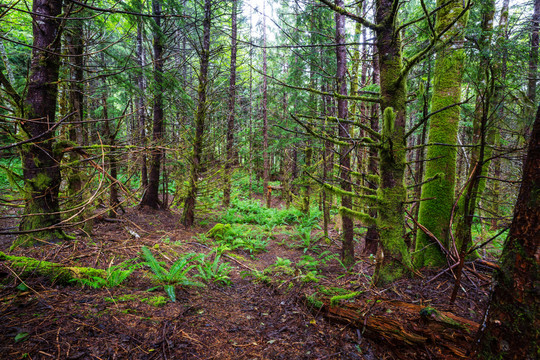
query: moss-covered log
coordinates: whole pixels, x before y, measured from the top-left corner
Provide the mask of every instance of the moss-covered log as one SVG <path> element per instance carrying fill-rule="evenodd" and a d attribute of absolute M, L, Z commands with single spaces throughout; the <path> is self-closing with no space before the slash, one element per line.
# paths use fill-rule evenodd
<path fill-rule="evenodd" d="M 317 301 L 318 306 L 315 310 L 323 314 L 332 321 L 349 324 L 361 330 L 365 336 L 377 339 L 383 339 L 391 345 L 398 346 L 428 347 L 436 349 L 443 359 L 461 359 L 468 358 L 467 352 L 474 340 L 474 336 L 479 327 L 477 323 L 455 315 L 449 312 L 439 311 L 434 308 L 392 300 L 377 300 L 376 303 L 356 300 L 352 303 L 342 303 L 338 306 L 333 306 L 329 298 Z"/>
<path fill-rule="evenodd" d="M 462 14 L 465 4 L 462 0 L 437 0 L 437 6 L 443 7 L 437 13 L 436 32 L 439 33 L 450 27 L 452 28 L 441 37 L 442 42 L 451 42 L 451 46 L 446 47 L 438 53 L 434 73 L 433 94 L 431 108 L 432 112 L 439 110 L 460 102 L 461 94 L 461 82 L 463 71 L 464 53 L 462 49 L 463 34 L 467 21 L 467 16 L 463 16 L 452 26 L 458 16 Z M 430 178 L 438 176 L 438 180 L 425 183 L 422 187 L 421 198 L 433 198 L 434 200 L 420 202 L 419 215 L 419 222 L 432 232 L 442 242 L 448 245 L 451 212 L 453 207 L 457 151 L 456 147 L 435 145 L 428 147 L 427 158 L 431 160 L 426 163 L 425 178 Z M 460 114 L 460 107 L 454 106 L 432 115 L 428 134 L 430 143 L 456 144 Z M 439 246 L 428 238 L 423 231 L 418 231 L 416 245 L 415 265 L 418 267 L 427 266 L 441 267 L 447 263 L 445 257 Z"/>
<path fill-rule="evenodd" d="M 0 251 L 0 261 L 4 261 L 7 262 L 9 267 L 16 271 L 18 276 L 43 276 L 48 278 L 52 281 L 58 282 L 64 284 L 82 279 L 91 280 L 95 277 L 106 279 L 107 275 L 106 271 L 99 269 L 85 267 L 67 266 L 57 263 L 39 260 L 28 257 L 8 255 Z"/>

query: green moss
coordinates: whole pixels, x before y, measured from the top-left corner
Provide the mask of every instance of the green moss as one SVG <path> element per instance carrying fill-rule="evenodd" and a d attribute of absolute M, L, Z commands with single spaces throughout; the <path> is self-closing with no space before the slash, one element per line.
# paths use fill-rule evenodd
<path fill-rule="evenodd" d="M 161 307 L 165 305 L 168 301 L 164 296 L 155 296 L 148 298 L 148 304 L 155 307 Z"/>
<path fill-rule="evenodd" d="M 322 308 L 324 305 L 324 303 L 320 300 L 317 298 L 316 293 L 312 295 L 307 295 L 306 298 L 307 303 L 311 306 L 318 309 Z"/>
<path fill-rule="evenodd" d="M 341 301 L 350 300 L 362 294 L 362 292 L 352 292 L 342 295 L 336 295 L 330 298 L 330 305 L 335 306 L 339 305 L 339 304 Z"/>
<path fill-rule="evenodd" d="M 223 239 L 227 233 L 231 231 L 231 227 L 232 228 L 230 224 L 225 224 L 217 223 L 215 226 L 206 233 L 206 236 L 210 238 L 218 238 Z"/>
<path fill-rule="evenodd" d="M 367 214 L 344 207 L 340 207 L 338 212 L 342 215 L 345 215 L 359 220 L 365 225 L 371 225 L 376 223 L 376 219 Z"/>
<path fill-rule="evenodd" d="M 105 279 L 107 275 L 106 271 L 99 269 L 84 267 L 71 267 L 56 263 L 46 261 L 42 261 L 27 257 L 6 255 L 6 254 L 0 251 L 0 261 L 8 261 L 11 267 L 20 272 L 19 276 L 39 275 L 47 277 L 53 281 L 57 281 L 63 284 L 66 284 L 72 281 L 80 279 L 86 279 L 90 280 L 94 277 L 100 277 Z"/>
<path fill-rule="evenodd" d="M 420 203 L 419 214 L 419 222 L 432 232 L 447 248 L 449 244 L 450 218 L 454 200 L 455 177 L 457 153 L 457 147 L 432 145 L 428 147 L 426 157 L 433 160 L 426 163 L 425 178 L 430 178 L 438 176 L 437 180 L 426 183 L 422 187 L 421 198 L 434 198 L 434 200 L 427 200 Z M 436 111 L 459 102 L 461 98 L 461 82 L 463 73 L 464 53 L 462 49 L 457 49 L 453 46 L 448 46 L 437 55 L 434 74 L 433 94 L 431 102 L 431 112 Z M 428 143 L 456 144 L 460 118 L 460 107 L 454 106 L 433 115 L 430 120 L 429 135 Z M 416 243 L 415 266 L 441 267 L 446 264 L 445 257 L 440 247 L 436 244 L 422 231 L 418 230 Z M 463 2 L 459 0 L 453 0 L 449 2 L 438 0 L 438 6 L 445 5 L 437 14 L 437 32 L 447 28 L 463 10 Z M 467 16 L 463 16 L 449 31 L 444 34 L 441 40 L 449 42 L 460 43 L 463 39 L 463 31 L 467 22 Z"/>

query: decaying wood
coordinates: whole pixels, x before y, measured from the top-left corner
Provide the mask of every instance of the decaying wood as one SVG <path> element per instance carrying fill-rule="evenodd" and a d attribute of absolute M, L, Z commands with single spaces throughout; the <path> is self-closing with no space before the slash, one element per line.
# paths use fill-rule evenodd
<path fill-rule="evenodd" d="M 457 316 L 449 312 L 437 310 L 433 308 L 394 300 L 374 300 L 370 302 L 356 300 L 354 303 L 343 303 L 338 306 L 331 305 L 330 301 L 324 299 L 322 309 L 315 309 L 325 315 L 329 320 L 349 324 L 358 328 L 368 337 L 382 338 L 396 346 L 412 346 L 427 345 L 438 348 L 445 359 L 462 359 L 468 357 L 467 352 L 474 340 L 479 324 L 470 320 Z"/>

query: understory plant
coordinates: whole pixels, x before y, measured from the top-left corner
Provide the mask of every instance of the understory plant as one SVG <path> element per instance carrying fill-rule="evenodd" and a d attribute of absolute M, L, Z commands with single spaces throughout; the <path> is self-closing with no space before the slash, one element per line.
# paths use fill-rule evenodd
<path fill-rule="evenodd" d="M 202 283 L 191 280 L 188 276 L 189 271 L 197 266 L 197 264 L 192 264 L 203 257 L 203 254 L 189 253 L 182 256 L 167 270 L 163 267 L 164 263 L 158 261 L 147 247 L 143 245 L 142 250 L 142 255 L 146 262 L 144 263 L 151 269 L 153 278 L 159 285 L 149 290 L 153 290 L 162 287 L 173 303 L 176 299 L 175 286 L 204 286 Z"/>
<path fill-rule="evenodd" d="M 137 268 L 141 267 L 141 264 L 137 263 L 134 263 L 134 259 L 131 259 L 114 266 L 109 266 L 109 268 L 105 270 L 106 272 L 106 277 L 93 276 L 90 278 L 83 278 L 70 280 L 81 284 L 89 286 L 93 288 L 100 288 L 105 287 L 110 288 L 118 286 L 128 278 Z"/>
<path fill-rule="evenodd" d="M 212 260 L 210 259 L 211 255 L 208 255 L 200 259 L 199 260 L 199 264 L 197 265 L 197 269 L 200 274 L 196 275 L 206 282 L 213 282 L 228 285 L 231 283 L 229 274 L 232 269 L 228 262 L 221 262 L 221 255 L 216 251 L 215 255 Z"/>

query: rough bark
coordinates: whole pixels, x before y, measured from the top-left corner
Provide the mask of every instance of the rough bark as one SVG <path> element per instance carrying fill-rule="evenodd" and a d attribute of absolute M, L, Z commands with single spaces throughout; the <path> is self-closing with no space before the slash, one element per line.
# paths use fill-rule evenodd
<path fill-rule="evenodd" d="M 445 246 L 449 246 L 450 220 L 454 199 L 455 176 L 457 152 L 456 146 L 428 146 L 427 157 L 430 161 L 426 163 L 425 179 L 437 178 L 432 181 L 426 182 L 422 187 L 422 198 L 434 198 L 434 200 L 428 200 L 420 202 L 419 217 L 419 222 L 432 232 Z M 442 36 L 441 41 L 451 43 L 438 53 L 435 65 L 433 91 L 431 108 L 432 112 L 436 111 L 450 105 L 460 102 L 461 94 L 461 82 L 463 71 L 464 54 L 462 47 L 464 37 L 463 33 L 467 22 L 467 16 L 463 16 Z M 455 106 L 431 116 L 428 138 L 430 143 L 457 144 L 457 138 L 460 116 L 460 107 Z M 446 259 L 438 244 L 434 242 L 421 230 L 417 233 L 415 263 L 417 267 L 428 266 L 439 267 L 446 264 Z M 464 9 L 465 3 L 461 0 L 437 0 L 437 6 L 447 5 L 437 12 L 436 31 L 439 33 L 451 25 Z"/>
<path fill-rule="evenodd" d="M 364 254 L 376 254 L 380 239 L 378 228 L 376 223 L 374 224 L 369 224 L 365 236 L 365 245 L 363 251 Z M 378 155 L 378 150 L 374 147 L 369 147 L 368 168 L 368 174 L 373 175 L 377 175 L 379 170 Z M 377 132 L 379 131 L 379 104 L 371 104 L 370 115 L 370 125 L 371 129 Z M 373 45 L 373 73 L 372 80 L 373 84 L 379 84 L 379 60 L 377 55 L 377 46 Z M 373 218 L 377 218 L 377 209 L 370 206 L 367 214 Z M 378 185 L 374 180 L 367 180 L 367 187 L 371 189 L 377 189 Z"/>
<path fill-rule="evenodd" d="M 268 194 L 268 185 L 270 173 L 270 168 L 268 150 L 268 128 L 267 105 L 267 63 L 266 40 L 266 21 L 265 6 L 266 2 L 263 2 L 263 70 L 262 98 L 263 134 L 263 194 L 266 205 L 269 207 Z"/>
<path fill-rule="evenodd" d="M 526 158 L 523 165 L 523 175 L 522 182 L 514 212 L 514 216 L 500 261 L 500 269 L 495 276 L 496 284 L 488 310 L 485 329 L 481 335 L 478 357 L 486 359 L 536 359 L 540 354 L 540 301 L 538 295 L 540 276 L 540 196 L 540 109 L 539 107 L 533 127 Z"/>
<path fill-rule="evenodd" d="M 148 185 L 141 201 L 140 206 L 147 206 L 156 209 L 165 208 L 159 198 L 160 172 L 163 155 L 162 144 L 164 128 L 163 123 L 164 116 L 163 105 L 163 93 L 164 89 L 163 80 L 163 52 L 164 38 L 161 26 L 161 3 L 157 0 L 152 1 L 153 15 L 153 19 L 155 23 L 153 51 L 154 51 L 154 75 L 155 89 L 153 108 L 153 133 L 152 137 L 153 143 L 153 147 L 150 164 L 150 171 L 148 181 Z"/>
<path fill-rule="evenodd" d="M 534 0 L 534 10 L 531 25 L 531 45 L 529 59 L 529 64 L 528 83 L 527 94 L 532 104 L 536 104 L 536 93 L 538 74 L 538 64 L 539 46 L 540 12 L 540 0 Z"/>
<path fill-rule="evenodd" d="M 408 347 L 429 347 L 439 354 L 444 354 L 440 358 L 449 359 L 468 359 L 467 351 L 473 341 L 473 335 L 478 329 L 478 324 L 465 318 L 459 317 L 449 312 L 441 311 L 431 307 L 391 300 L 378 299 L 376 303 L 357 300 L 353 303 L 341 304 L 332 304 L 331 300 L 323 299 L 314 310 L 325 315 L 329 320 L 349 325 L 362 330 L 363 335 L 376 340 L 385 342 L 389 348 L 396 348 L 402 351 Z"/>
<path fill-rule="evenodd" d="M 23 171 L 23 176 L 25 180 L 25 205 L 24 212 L 20 225 L 20 231 L 29 233 L 20 235 L 15 243 L 29 245 L 38 240 L 53 241 L 65 238 L 63 232 L 54 227 L 60 222 L 58 193 L 61 181 L 61 177 L 59 165 L 59 155 L 55 151 L 54 132 L 46 132 L 54 125 L 57 100 L 58 85 L 60 41 L 61 37 L 61 20 L 59 16 L 62 10 L 62 0 L 35 0 L 32 7 L 33 19 L 33 42 L 32 55 L 27 93 L 23 105 L 23 118 L 30 120 L 21 122 L 22 131 L 30 138 L 46 134 L 40 139 L 39 144 L 31 143 L 23 145 L 21 152 Z"/>
<path fill-rule="evenodd" d="M 346 73 L 347 69 L 347 57 L 345 41 L 345 16 L 336 12 L 335 16 L 336 28 L 336 48 L 337 70 L 336 76 L 337 84 L 337 92 L 342 95 L 347 95 Z M 354 242 L 353 221 L 352 217 L 344 212 L 341 213 L 342 221 L 343 239 L 341 253 L 341 261 L 346 265 L 350 265 L 354 263 Z M 340 187 L 345 191 L 352 191 L 350 169 L 351 166 L 350 145 L 342 145 L 339 150 L 340 154 L 339 158 L 340 170 Z M 347 120 L 348 112 L 348 103 L 346 99 L 338 98 L 337 103 L 338 120 Z M 340 122 L 338 125 L 338 135 L 342 138 L 350 138 L 350 127 L 348 123 Z M 344 194 L 341 198 L 341 206 L 346 209 L 352 209 L 352 198 Z M 343 0 L 336 0 L 335 5 L 341 7 L 345 4 Z"/>
<path fill-rule="evenodd" d="M 223 204 L 224 208 L 228 208 L 230 204 L 231 180 L 231 173 L 234 151 L 234 135 L 235 113 L 236 89 L 236 68 L 237 46 L 237 0 L 232 0 L 231 32 L 231 58 L 230 71 L 229 94 L 229 102 L 228 113 L 227 130 L 226 159 L 224 171 L 225 183 L 224 187 Z"/>
<path fill-rule="evenodd" d="M 137 54 L 137 63 L 140 68 L 140 72 L 137 77 L 137 83 L 139 92 L 137 100 L 137 112 L 140 138 L 139 142 L 139 146 L 146 147 L 146 112 L 144 95 L 146 90 L 144 74 L 144 63 L 143 30 L 143 23 L 142 19 L 139 19 L 137 30 L 137 46 L 136 50 Z M 148 185 L 147 158 L 145 150 L 143 151 L 141 157 L 141 185 L 143 189 L 146 189 Z"/>
<path fill-rule="evenodd" d="M 377 0 L 376 24 L 385 24 L 376 32 L 380 70 L 380 84 L 381 108 L 383 113 L 381 146 L 379 152 L 379 163 L 380 185 L 378 191 L 379 207 L 377 221 L 381 242 L 383 257 L 378 259 L 374 281 L 377 285 L 382 285 L 404 276 L 411 266 L 410 254 L 404 240 L 405 222 L 404 204 L 406 200 L 406 190 L 404 185 L 405 153 L 406 93 L 406 74 L 403 74 L 402 51 L 402 44 L 400 34 L 395 32 L 397 24 L 397 14 L 392 11 L 395 0 Z"/>
<path fill-rule="evenodd" d="M 205 0 L 204 10 L 203 31 L 202 45 L 200 51 L 200 64 L 199 75 L 198 100 L 195 121 L 195 133 L 193 147 L 193 155 L 191 161 L 191 167 L 188 192 L 186 197 L 181 221 L 184 226 L 189 227 L 193 225 L 194 221 L 196 200 L 197 198 L 199 175 L 201 170 L 201 157 L 203 149 L 203 141 L 207 110 L 207 101 L 208 75 L 210 55 L 210 41 L 211 19 L 211 0 Z"/>

